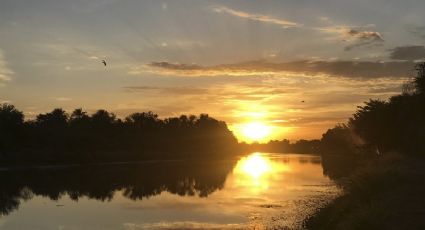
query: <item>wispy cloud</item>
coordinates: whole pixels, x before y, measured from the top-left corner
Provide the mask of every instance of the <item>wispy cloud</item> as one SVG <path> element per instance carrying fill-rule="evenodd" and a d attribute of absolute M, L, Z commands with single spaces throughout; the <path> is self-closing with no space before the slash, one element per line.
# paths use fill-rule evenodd
<path fill-rule="evenodd" d="M 4 82 L 9 81 L 11 80 L 11 76 L 15 73 L 8 67 L 8 63 L 6 59 L 2 50 L 0 48 L 0 84 L 4 83 Z"/>
<path fill-rule="evenodd" d="M 339 39 L 350 44 L 345 47 L 345 50 L 348 51 L 352 50 L 354 48 L 363 46 L 374 45 L 381 45 L 384 41 L 383 37 L 380 32 L 365 29 L 360 27 L 340 26 L 333 26 L 329 27 L 316 28 L 318 31 L 335 35 Z M 365 27 L 372 27 L 369 25 Z"/>
<path fill-rule="evenodd" d="M 224 13 L 237 17 L 259 22 L 272 24 L 281 26 L 284 28 L 298 27 L 302 26 L 302 25 L 296 22 L 291 21 L 272 17 L 272 16 L 267 15 L 257 14 L 241 11 L 233 9 L 223 6 L 212 6 L 211 8 L 214 12 L 219 13 Z"/>
<path fill-rule="evenodd" d="M 54 99 L 57 101 L 63 102 L 72 101 L 72 98 L 66 97 L 58 97 Z"/>
<path fill-rule="evenodd" d="M 388 77 L 397 78 L 403 78 L 408 77 L 414 67 L 415 63 L 411 61 L 380 62 L 362 61 L 300 61 L 277 63 L 272 63 L 264 61 L 253 61 L 248 62 L 210 66 L 204 66 L 193 64 L 184 64 L 164 62 L 152 62 L 138 69 L 134 69 L 131 73 L 138 74 L 145 72 L 163 75 L 169 75 L 193 77 L 206 76 L 263 76 L 284 75 L 288 76 L 293 75 L 297 76 L 304 75 L 324 75 L 336 77 L 353 78 L 384 78 Z"/>
<path fill-rule="evenodd" d="M 143 86 L 128 86 L 123 88 L 126 90 L 124 91 L 129 92 L 145 92 L 149 91 L 153 92 L 157 92 L 161 94 L 176 95 L 195 95 L 204 94 L 208 92 L 207 89 L 196 87 L 163 87 Z"/>
<path fill-rule="evenodd" d="M 134 93 L 157 94 L 164 96 L 190 96 L 209 95 L 213 95 L 217 98 L 225 99 L 229 100 L 250 101 L 262 100 L 272 96 L 286 94 L 291 92 L 290 88 L 286 88 L 285 90 L 274 87 L 267 86 L 259 84 L 242 84 L 244 85 L 220 86 L 212 86 L 204 88 L 198 87 L 167 87 L 145 86 L 132 86 L 124 87 L 125 92 Z"/>

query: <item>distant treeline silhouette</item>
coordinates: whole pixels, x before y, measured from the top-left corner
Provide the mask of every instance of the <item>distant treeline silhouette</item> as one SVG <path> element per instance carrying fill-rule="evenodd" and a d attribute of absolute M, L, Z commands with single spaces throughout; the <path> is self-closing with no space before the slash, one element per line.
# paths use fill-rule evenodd
<path fill-rule="evenodd" d="M 188 157 L 208 157 L 227 154 L 237 146 L 237 140 L 224 122 L 210 117 L 206 114 L 175 117 L 159 119 L 157 114 L 151 112 L 133 113 L 123 120 L 117 119 L 115 115 L 105 110 L 99 110 L 90 116 L 81 109 L 74 110 L 70 115 L 62 109 L 55 109 L 51 112 L 37 115 L 35 119 L 25 121 L 23 113 L 10 104 L 0 104 L 0 163 L 8 164 L 19 163 L 71 163 L 115 161 L 129 161 L 149 159 L 172 159 Z"/>
<path fill-rule="evenodd" d="M 292 143 L 287 139 L 281 140 L 272 140 L 266 143 L 260 143 L 256 142 L 249 144 L 243 142 L 239 144 L 239 148 L 246 152 L 260 151 L 263 152 L 287 153 L 292 153 L 309 154 L 318 153 L 321 144 L 320 140 L 306 140 L 302 139 Z"/>

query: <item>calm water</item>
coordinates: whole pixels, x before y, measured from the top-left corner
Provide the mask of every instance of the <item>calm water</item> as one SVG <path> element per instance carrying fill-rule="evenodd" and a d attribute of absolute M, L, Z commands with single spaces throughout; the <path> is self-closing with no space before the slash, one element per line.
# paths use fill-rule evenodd
<path fill-rule="evenodd" d="M 324 176 L 320 157 L 310 155 L 255 153 L 235 160 L 196 162 L 186 161 L 150 162 L 134 164 L 123 164 L 24 171 L 0 171 L 2 186 L 0 193 L 0 229 L 177 229 L 274 229 L 283 227 L 298 228 L 303 218 L 312 213 L 318 206 L 331 199 L 338 193 L 338 189 L 328 177 Z"/>

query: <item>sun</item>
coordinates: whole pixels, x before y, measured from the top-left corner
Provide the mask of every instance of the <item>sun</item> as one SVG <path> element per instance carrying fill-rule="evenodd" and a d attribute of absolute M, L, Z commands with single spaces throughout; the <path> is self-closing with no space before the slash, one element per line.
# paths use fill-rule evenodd
<path fill-rule="evenodd" d="M 245 138 L 251 141 L 260 141 L 264 139 L 270 135 L 271 133 L 271 128 L 267 125 L 263 123 L 259 122 L 250 122 L 252 123 L 243 124 L 241 128 L 241 132 Z"/>

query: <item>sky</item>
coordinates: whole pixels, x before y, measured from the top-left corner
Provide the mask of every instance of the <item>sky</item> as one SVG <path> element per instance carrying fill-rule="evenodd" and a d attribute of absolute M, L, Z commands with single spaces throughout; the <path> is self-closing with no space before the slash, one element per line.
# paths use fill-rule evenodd
<path fill-rule="evenodd" d="M 385 99 L 401 92 L 401 85 L 414 75 L 414 64 L 425 59 L 425 1 L 421 0 L 297 0 L 168 0 L 72 0 L 0 0 L 0 103 L 11 103 L 24 112 L 27 119 L 59 107 L 69 111 L 81 107 L 89 112 L 104 108 L 122 118 L 133 112 L 152 111 L 163 117 L 205 113 L 215 118 L 226 121 L 240 141 L 263 141 L 286 138 L 291 140 L 320 138 L 321 134 L 338 123 L 345 122 L 363 102 L 370 98 Z M 107 66 L 103 66 L 101 60 L 106 60 Z"/>

